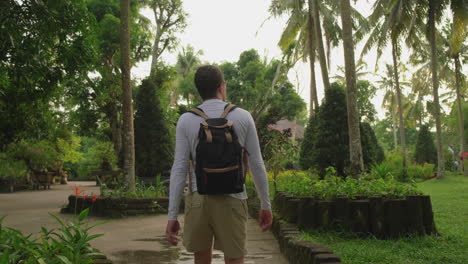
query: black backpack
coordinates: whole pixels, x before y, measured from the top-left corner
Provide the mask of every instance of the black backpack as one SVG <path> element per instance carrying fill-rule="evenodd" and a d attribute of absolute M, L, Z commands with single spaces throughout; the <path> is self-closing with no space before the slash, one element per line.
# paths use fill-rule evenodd
<path fill-rule="evenodd" d="M 241 193 L 244 189 L 246 166 L 243 164 L 246 159 L 246 154 L 243 149 L 233 128 L 233 121 L 225 119 L 227 115 L 238 106 L 231 104 L 227 104 L 223 113 L 220 118 L 210 118 L 199 108 L 191 109 L 189 112 L 206 119 L 200 125 L 200 129 L 198 135 L 198 143 L 196 147 L 196 151 L 195 172 L 196 176 L 198 193 L 211 195 Z"/>

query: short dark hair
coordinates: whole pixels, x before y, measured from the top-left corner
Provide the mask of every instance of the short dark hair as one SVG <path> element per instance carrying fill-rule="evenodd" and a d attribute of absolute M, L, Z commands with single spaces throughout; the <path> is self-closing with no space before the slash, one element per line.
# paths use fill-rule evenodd
<path fill-rule="evenodd" d="M 210 99 L 216 97 L 216 93 L 217 89 L 224 81 L 224 76 L 222 72 L 218 67 L 211 65 L 205 65 L 198 68 L 195 74 L 194 81 L 195 85 L 202 99 L 205 100 Z"/>

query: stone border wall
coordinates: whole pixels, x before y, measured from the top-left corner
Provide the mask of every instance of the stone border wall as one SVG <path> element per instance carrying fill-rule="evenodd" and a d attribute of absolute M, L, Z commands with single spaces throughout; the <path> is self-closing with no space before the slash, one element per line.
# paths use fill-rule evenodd
<path fill-rule="evenodd" d="M 288 260 L 290 264 L 341 264 L 341 260 L 338 256 L 334 255 L 332 251 L 321 245 L 307 241 L 300 241 L 300 232 L 298 227 L 294 225 L 281 220 L 274 216 L 271 230 L 278 241 L 280 250 Z M 249 198 L 248 203 L 249 213 L 253 219 L 257 219 L 260 208 L 259 202 L 257 198 Z"/>
<path fill-rule="evenodd" d="M 277 192 L 275 196 L 274 206 L 280 217 L 291 223 L 296 224 L 302 229 L 318 229 L 340 231 L 347 231 L 363 235 L 371 234 L 380 239 L 394 239 L 408 234 L 421 235 L 426 235 L 437 234 L 434 219 L 430 197 L 425 195 L 413 196 L 408 196 L 404 199 L 385 199 L 381 197 L 373 197 L 366 199 L 353 200 L 346 198 L 339 198 L 332 200 L 323 200 L 312 197 L 294 197 L 282 192 Z"/>
<path fill-rule="evenodd" d="M 163 214 L 167 213 L 169 200 L 167 197 L 155 198 L 115 198 L 111 197 L 99 198 L 93 203 L 91 198 L 85 199 L 81 196 L 77 198 L 74 194 L 68 197 L 68 205 L 60 211 L 63 213 L 74 213 L 78 214 L 83 210 L 90 208 L 89 214 L 91 215 L 103 217 L 112 217 L 110 218 L 139 215 L 146 215 Z M 184 208 L 182 200 L 182 208 Z"/>
<path fill-rule="evenodd" d="M 93 254 L 92 259 L 92 264 L 112 264 L 114 263 L 103 254 L 99 253 L 97 254 Z"/>

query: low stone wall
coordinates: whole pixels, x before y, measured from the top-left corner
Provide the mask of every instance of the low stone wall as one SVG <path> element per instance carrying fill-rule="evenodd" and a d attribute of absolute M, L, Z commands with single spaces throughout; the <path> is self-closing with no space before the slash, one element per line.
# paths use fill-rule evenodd
<path fill-rule="evenodd" d="M 70 195 L 68 198 L 68 205 L 60 211 L 63 213 L 74 213 L 78 214 L 83 210 L 90 208 L 90 215 L 105 217 L 111 217 L 111 218 L 128 216 L 139 215 L 144 215 L 165 214 L 167 211 L 169 200 L 167 197 L 155 198 L 115 198 L 111 197 L 99 198 L 93 203 L 90 197 L 86 199 L 80 196 L 77 199 L 75 195 Z M 181 208 L 184 208 L 183 203 Z"/>
<path fill-rule="evenodd" d="M 103 254 L 99 253 L 97 254 L 93 254 L 92 257 L 92 264 L 110 264 L 114 263 Z"/>
<path fill-rule="evenodd" d="M 292 224 L 286 222 L 280 219 L 275 215 L 273 219 L 273 224 L 271 230 L 278 241 L 281 252 L 282 252 L 291 264 L 340 264 L 341 262 L 340 258 L 334 254 L 331 250 L 321 245 L 314 243 L 300 240 L 300 232 L 298 227 Z M 257 198 L 249 198 L 248 202 L 249 214 L 255 219 L 257 219 L 260 208 L 259 202 Z"/>
<path fill-rule="evenodd" d="M 332 200 L 323 200 L 312 197 L 296 197 L 290 196 L 283 192 L 277 192 L 275 196 L 274 205 L 275 209 L 281 218 L 285 219 L 287 222 L 296 224 L 302 229 L 317 229 L 341 231 L 347 231 L 359 234 L 366 235 L 371 234 L 380 239 L 391 239 L 400 237 L 409 234 L 422 235 L 437 234 L 435 225 L 430 197 L 425 195 L 415 196 L 408 196 L 404 199 L 385 199 L 381 197 L 370 197 L 372 198 L 354 200 L 346 198 L 339 198 Z"/>

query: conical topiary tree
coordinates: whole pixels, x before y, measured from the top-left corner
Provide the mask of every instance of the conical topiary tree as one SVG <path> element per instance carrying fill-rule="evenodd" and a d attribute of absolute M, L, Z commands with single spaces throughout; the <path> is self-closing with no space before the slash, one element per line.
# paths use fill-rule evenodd
<path fill-rule="evenodd" d="M 302 169 L 309 169 L 311 168 L 318 169 L 322 175 L 326 168 L 330 166 L 334 167 L 339 175 L 344 176 L 346 169 L 350 164 L 349 160 L 347 114 L 346 97 L 343 86 L 337 83 L 332 83 L 330 89 L 326 90 L 324 100 L 316 112 L 311 118 L 305 132 L 301 146 L 300 157 L 300 164 Z M 384 158 L 384 153 L 382 147 L 378 144 L 377 139 L 370 125 L 363 122 L 360 126 L 362 131 L 361 136 L 364 164 L 368 169 L 372 163 L 380 163 Z"/>
<path fill-rule="evenodd" d="M 323 173 L 327 167 L 331 166 L 335 168 L 338 174 L 344 176 L 345 168 L 349 163 L 347 116 L 347 112 L 344 87 L 337 83 L 333 83 L 325 92 L 325 97 L 314 118 L 312 118 L 304 136 L 304 139 L 301 150 L 301 166 L 304 168 L 314 168 L 319 169 L 320 173 Z"/>
<path fill-rule="evenodd" d="M 172 143 L 169 134 L 168 126 L 164 116 L 160 101 L 157 95 L 156 91 L 163 82 L 160 78 L 155 78 L 156 82 L 150 79 L 144 79 L 137 92 L 136 99 L 135 128 L 136 169 L 137 177 L 156 177 L 157 174 L 162 174 L 170 169 L 173 156 L 172 151 Z"/>
<path fill-rule="evenodd" d="M 415 162 L 420 164 L 427 163 L 437 164 L 437 151 L 434 142 L 433 137 L 427 125 L 422 125 L 420 128 L 417 139 L 416 145 L 415 156 L 414 155 Z"/>
<path fill-rule="evenodd" d="M 314 109 L 314 115 L 310 116 L 309 121 L 304 133 L 304 137 L 301 144 L 300 152 L 300 156 L 299 163 L 302 169 L 306 170 L 314 167 L 314 164 L 316 152 L 314 150 L 315 139 L 317 135 L 317 125 L 318 119 L 317 117 L 320 110 L 320 105 L 318 108 Z"/>
<path fill-rule="evenodd" d="M 370 124 L 366 122 L 362 122 L 360 126 L 363 156 L 363 160 L 365 168 L 370 169 L 371 164 L 378 164 L 382 162 L 385 158 L 384 150 L 379 144 L 376 136 Z"/>

